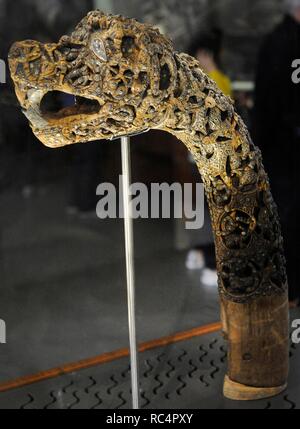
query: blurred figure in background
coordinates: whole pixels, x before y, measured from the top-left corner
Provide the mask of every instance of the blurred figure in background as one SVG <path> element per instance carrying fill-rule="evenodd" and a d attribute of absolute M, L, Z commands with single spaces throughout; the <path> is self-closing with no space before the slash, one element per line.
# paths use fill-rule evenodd
<path fill-rule="evenodd" d="M 194 56 L 200 63 L 203 70 L 211 79 L 215 81 L 220 90 L 226 95 L 231 96 L 232 94 L 231 83 L 229 78 L 221 69 L 222 36 L 221 30 L 217 29 L 213 29 L 211 33 L 209 34 L 198 37 L 194 40 L 189 50 L 190 55 Z"/>
<path fill-rule="evenodd" d="M 190 47 L 189 54 L 195 57 L 200 63 L 203 70 L 210 78 L 214 80 L 221 91 L 228 96 L 232 95 L 231 83 L 229 78 L 221 69 L 222 33 L 219 29 L 213 29 L 212 33 L 195 38 Z M 209 286 L 213 286 L 217 284 L 217 278 L 215 258 L 215 250 L 213 240 L 211 236 L 211 243 L 201 246 L 196 246 L 188 252 L 186 259 L 186 268 L 193 270 L 201 270 L 200 279 L 202 284 Z M 206 212 L 208 211 L 206 207 Z"/>
<path fill-rule="evenodd" d="M 292 82 L 292 62 L 300 57 L 300 0 L 285 0 L 286 14 L 282 22 L 266 37 L 259 54 L 256 81 L 254 128 L 254 138 L 257 145 L 261 148 L 266 169 L 269 174 L 272 192 L 275 200 L 278 205 L 282 225 L 286 256 L 289 285 L 289 296 L 291 306 L 299 305 L 300 297 L 300 279 L 299 270 L 300 264 L 299 223 L 297 218 L 300 214 L 300 200 L 297 185 L 299 174 L 300 137 L 300 85 Z"/>

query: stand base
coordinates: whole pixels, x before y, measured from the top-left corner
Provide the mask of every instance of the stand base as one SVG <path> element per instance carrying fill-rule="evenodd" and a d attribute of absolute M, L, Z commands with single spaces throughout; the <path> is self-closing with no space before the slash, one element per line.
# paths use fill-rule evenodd
<path fill-rule="evenodd" d="M 287 388 L 287 383 L 281 386 L 275 387 L 253 387 L 241 384 L 233 381 L 226 375 L 225 377 L 223 391 L 224 396 L 229 399 L 242 401 L 257 400 L 266 398 L 271 397 L 277 395 L 283 391 Z"/>

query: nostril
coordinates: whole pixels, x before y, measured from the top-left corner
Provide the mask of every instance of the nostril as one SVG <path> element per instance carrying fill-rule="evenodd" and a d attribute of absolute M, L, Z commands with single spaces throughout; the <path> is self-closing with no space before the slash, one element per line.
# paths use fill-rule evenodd
<path fill-rule="evenodd" d="M 21 77 L 25 77 L 25 74 L 24 67 L 23 63 L 18 63 L 15 69 L 15 75 Z"/>
<path fill-rule="evenodd" d="M 38 59 L 31 61 L 29 64 L 29 69 L 32 75 L 38 76 L 40 74 L 41 70 L 41 63 L 39 59 Z"/>

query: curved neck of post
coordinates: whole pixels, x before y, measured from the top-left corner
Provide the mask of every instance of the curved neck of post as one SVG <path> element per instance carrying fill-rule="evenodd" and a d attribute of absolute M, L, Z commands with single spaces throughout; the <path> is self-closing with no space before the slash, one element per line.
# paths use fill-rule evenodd
<path fill-rule="evenodd" d="M 177 56 L 178 71 L 176 90 L 168 101 L 169 106 L 167 118 L 160 128 L 171 133 L 184 143 L 192 154 L 203 179 L 210 211 L 215 240 L 220 293 L 235 302 L 245 302 L 261 294 L 283 294 L 286 290 L 285 263 L 279 221 L 276 207 L 271 196 L 268 178 L 264 170 L 259 149 L 255 147 L 242 120 L 234 110 L 232 101 L 218 90 L 216 86 L 199 68 L 199 64 L 188 55 Z M 182 58 L 180 64 L 178 58 Z"/>

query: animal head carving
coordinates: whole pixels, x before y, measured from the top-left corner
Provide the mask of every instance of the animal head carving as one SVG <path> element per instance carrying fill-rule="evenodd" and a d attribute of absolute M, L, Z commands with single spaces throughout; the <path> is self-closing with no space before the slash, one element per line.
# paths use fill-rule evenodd
<path fill-rule="evenodd" d="M 62 37 L 57 44 L 43 44 L 33 41 L 18 42 L 12 47 L 9 56 L 10 67 L 18 98 L 36 136 L 47 146 L 57 147 L 78 142 L 111 138 L 142 132 L 150 128 L 159 128 L 175 134 L 191 151 L 201 172 L 211 213 L 216 246 L 217 266 L 225 334 L 229 340 L 229 372 L 234 384 L 226 377 L 224 392 L 230 398 L 255 399 L 274 395 L 285 388 L 288 364 L 288 341 L 287 280 L 278 213 L 270 192 L 269 182 L 262 165 L 260 152 L 254 145 L 242 120 L 234 110 L 232 103 L 202 71 L 198 62 L 190 56 L 174 52 L 171 42 L 152 27 L 118 16 L 107 16 L 98 11 L 87 14 L 71 35 Z"/>
<path fill-rule="evenodd" d="M 167 101 L 174 89 L 176 69 L 176 63 L 171 42 L 152 27 L 120 16 L 105 15 L 98 11 L 92 11 L 82 20 L 70 36 L 63 36 L 57 44 L 44 44 L 30 40 L 14 43 L 9 54 L 9 63 L 12 77 L 15 84 L 16 93 L 24 113 L 30 122 L 35 135 L 47 146 L 56 147 L 78 142 L 117 137 L 122 135 L 145 131 L 149 128 L 157 128 L 164 120 L 167 109 Z"/>

